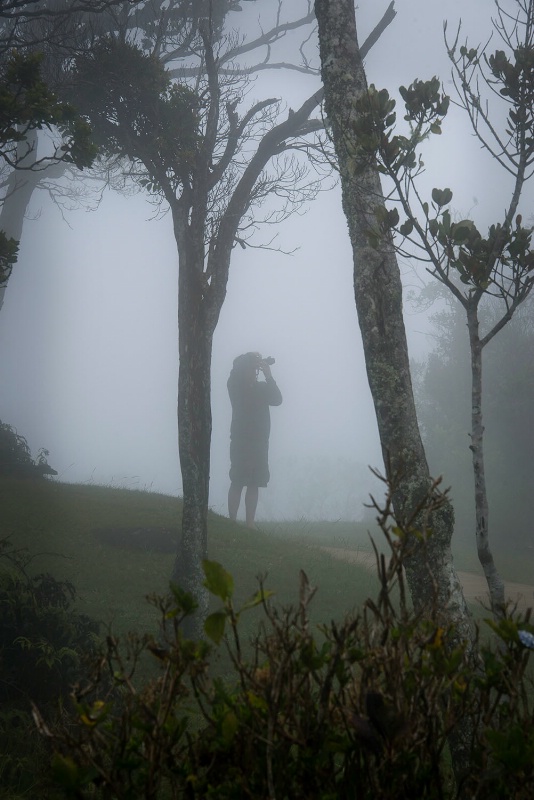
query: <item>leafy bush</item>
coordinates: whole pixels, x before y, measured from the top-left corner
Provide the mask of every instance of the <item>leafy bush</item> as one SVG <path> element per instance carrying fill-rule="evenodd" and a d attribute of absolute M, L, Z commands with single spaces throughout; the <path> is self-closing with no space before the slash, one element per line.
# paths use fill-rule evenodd
<path fill-rule="evenodd" d="M 298 604 L 278 610 L 261 580 L 258 592 L 240 609 L 233 608 L 233 579 L 217 562 L 204 562 L 207 589 L 223 603 L 205 622 L 205 631 L 212 644 L 184 639 L 180 624 L 196 608 L 191 597 L 174 586 L 169 597 L 151 599 L 161 615 L 161 639 L 131 635 L 123 648 L 111 635 L 91 675 L 73 692 L 77 720 L 55 733 L 40 716 L 39 729 L 55 743 L 54 774 L 67 796 L 118 798 L 263 798 L 320 800 L 351 798 L 531 798 L 534 785 L 534 713 L 527 665 L 534 634 L 529 618 L 511 612 L 491 624 L 496 642 L 478 643 L 478 656 L 443 625 L 437 606 L 424 617 L 415 614 L 406 597 L 402 564 L 417 532 L 391 521 L 389 501 L 382 515 L 382 527 L 390 547 L 390 561 L 376 555 L 381 588 L 377 600 L 368 600 L 361 611 L 338 625 L 332 622 L 312 631 L 307 612 L 315 591 L 302 572 Z M 264 613 L 248 656 L 239 633 L 241 614 L 258 605 Z M 453 775 L 449 748 L 450 736 L 462 735 L 470 750 L 470 770 Z M 136 664 L 147 651 L 161 667 L 159 677 L 139 687 L 135 683 Z M 210 677 L 210 662 L 218 647 L 226 648 L 232 674 L 225 679 Z M 112 686 L 103 683 L 105 674 L 112 679 Z"/>
<path fill-rule="evenodd" d="M 10 425 L 0 420 L 0 476 L 29 477 L 41 477 L 47 474 L 54 475 L 58 474 L 48 463 L 47 458 L 49 454 L 48 450 L 41 448 L 36 461 L 32 459 L 31 453 L 26 438 L 21 435 Z"/>
<path fill-rule="evenodd" d="M 85 615 L 74 612 L 71 608 L 76 595 L 74 586 L 68 581 L 59 581 L 47 573 L 28 575 L 27 567 L 31 559 L 24 553 L 9 550 L 7 540 L 0 541 L 0 552 L 5 566 L 0 571 L 0 647 L 2 654 L 0 665 L 0 703 L 25 701 L 27 706 L 32 701 L 46 706 L 68 696 L 71 684 L 79 677 L 81 654 L 94 648 L 99 625 Z"/>
<path fill-rule="evenodd" d="M 83 655 L 94 657 L 98 624 L 85 615 L 77 613 L 71 608 L 76 594 L 71 582 L 58 580 L 46 573 L 30 575 L 28 569 L 31 559 L 25 552 L 15 551 L 4 538 L 0 544 L 0 750 L 4 755 L 0 772 L 0 785 L 11 787 L 34 783 L 40 755 L 44 756 L 46 742 L 37 737 L 31 714 L 31 703 L 37 703 L 53 720 L 61 713 L 73 685 L 82 673 Z"/>

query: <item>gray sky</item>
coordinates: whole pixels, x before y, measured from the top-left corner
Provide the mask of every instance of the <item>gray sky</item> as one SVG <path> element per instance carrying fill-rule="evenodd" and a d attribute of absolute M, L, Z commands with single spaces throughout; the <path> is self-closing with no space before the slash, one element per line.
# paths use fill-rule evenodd
<path fill-rule="evenodd" d="M 107 190 L 97 211 L 68 213 L 65 221 L 43 192 L 37 196 L 25 228 L 19 261 L 11 278 L 0 320 L 0 418 L 25 434 L 34 453 L 45 446 L 61 480 L 106 483 L 173 493 L 181 491 L 177 447 L 177 258 L 170 217 L 153 220 L 153 210 L 142 195 L 123 197 Z M 376 488 L 364 465 L 381 466 L 380 448 L 366 375 L 352 289 L 352 259 L 337 187 L 280 226 L 278 245 L 288 250 L 299 248 L 293 256 L 261 250 L 235 249 L 227 296 L 215 337 L 212 374 L 213 420 L 211 504 L 215 511 L 226 512 L 230 408 L 225 385 L 234 356 L 251 349 L 277 358 L 273 373 L 284 395 L 284 405 L 272 410 L 271 484 L 260 496 L 258 517 L 357 516 L 370 489 Z M 449 70 L 442 39 L 442 19 L 446 10 L 452 31 L 461 15 L 474 45 L 490 32 L 490 0 L 396 0 L 397 18 L 367 58 L 368 81 L 394 93 L 398 85 L 439 74 L 448 89 Z M 487 174 L 489 164 L 457 112 L 452 112 L 440 140 L 428 147 L 426 188 L 450 186 L 455 192 L 454 208 L 466 212 L 475 204 L 477 218 L 487 222 L 501 213 L 499 179 L 481 186 L 481 176 Z M 407 308 L 406 322 L 412 354 L 421 356 L 428 348 L 425 318 Z M 271 75 L 272 93 L 288 92 L 288 103 L 295 106 L 312 84 Z M 358 10 L 361 42 L 388 4 L 366 1 Z M 407 288 L 420 283 L 408 265 L 402 265 Z"/>

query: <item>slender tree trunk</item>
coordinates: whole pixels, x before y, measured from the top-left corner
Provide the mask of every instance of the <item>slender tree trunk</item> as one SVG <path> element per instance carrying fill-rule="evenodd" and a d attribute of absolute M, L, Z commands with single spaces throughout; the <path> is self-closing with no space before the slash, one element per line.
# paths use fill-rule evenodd
<path fill-rule="evenodd" d="M 482 409 L 482 349 L 479 333 L 479 321 L 476 307 L 467 306 L 467 317 L 470 345 L 472 380 L 471 407 L 471 445 L 475 492 L 476 534 L 477 549 L 479 560 L 483 568 L 489 590 L 492 609 L 497 616 L 502 612 L 505 602 L 504 584 L 495 565 L 489 542 L 489 510 L 486 486 L 483 446 L 483 439 L 484 431 Z"/>
<path fill-rule="evenodd" d="M 188 330 L 184 319 L 179 331 L 180 347 L 180 360 L 178 392 L 179 450 L 183 487 L 182 535 L 172 574 L 172 580 L 194 596 L 199 604 L 198 613 L 185 628 L 186 634 L 194 638 L 202 637 L 202 623 L 208 609 L 208 595 L 203 587 L 204 575 L 201 562 L 208 557 L 207 544 L 207 522 L 209 486 L 211 425 L 210 381 L 212 340 L 193 323 Z M 192 306 L 189 321 L 196 312 Z M 200 313 L 202 317 L 202 308 L 196 308 Z"/>
<path fill-rule="evenodd" d="M 355 102 L 367 89 L 366 77 L 358 47 L 353 0 L 316 0 L 315 8 L 318 21 L 322 75 L 325 92 L 325 110 L 330 124 L 341 176 L 342 199 L 353 250 L 355 297 L 363 343 L 368 377 L 376 413 L 381 444 L 388 476 L 397 488 L 394 498 L 395 511 L 401 518 L 409 518 L 430 486 L 430 475 L 418 426 L 410 376 L 408 352 L 403 316 L 401 279 L 395 252 L 389 235 L 384 236 L 377 250 L 368 245 L 368 231 L 376 228 L 375 208 L 384 204 L 378 169 L 373 162 L 355 178 L 350 156 L 356 148 L 352 125 Z M 414 553 L 406 565 L 407 575 L 414 606 L 422 611 L 436 602 L 445 621 L 454 625 L 458 639 L 472 645 L 473 635 L 470 616 L 453 563 L 450 545 L 454 523 L 453 508 L 448 504 L 437 512 L 431 521 L 432 534 L 427 545 L 415 544 Z M 458 731 L 451 743 L 457 775 L 468 768 L 471 728 L 467 724 L 463 730 Z"/>
<path fill-rule="evenodd" d="M 27 169 L 14 169 L 9 176 L 6 185 L 5 198 L 0 211 L 0 229 L 10 238 L 20 241 L 25 217 L 33 192 L 42 177 L 42 173 L 33 172 L 29 169 L 36 161 L 37 131 L 33 130 L 28 132 L 27 138 L 18 146 L 19 164 Z M 0 311 L 3 305 L 7 282 L 6 280 L 0 288 Z M 29 152 L 24 156 L 29 147 Z"/>
<path fill-rule="evenodd" d="M 52 164 L 45 169 L 32 170 L 31 168 L 35 163 L 37 156 L 38 130 L 27 131 L 26 139 L 18 145 L 18 163 L 21 168 L 12 170 L 6 183 L 5 198 L 0 209 L 0 229 L 10 238 L 20 241 L 22 237 L 24 223 L 30 202 L 34 192 L 45 177 L 47 180 L 59 178 L 65 172 L 67 165 L 62 162 Z M 0 312 L 3 305 L 8 280 L 0 288 Z"/>
<path fill-rule="evenodd" d="M 177 243 L 180 263 L 179 276 L 179 343 L 178 422 L 179 451 L 183 488 L 182 534 L 172 574 L 171 580 L 193 595 L 198 603 L 198 613 L 183 626 L 186 635 L 196 638 L 202 637 L 202 624 L 207 612 L 208 596 L 203 586 L 204 578 L 202 561 L 207 558 L 207 523 L 209 492 L 210 452 L 212 421 L 211 412 L 211 368 L 213 328 L 208 322 L 206 310 L 208 306 L 203 279 L 203 260 L 196 251 L 195 242 L 182 209 L 173 209 L 175 235 Z"/>

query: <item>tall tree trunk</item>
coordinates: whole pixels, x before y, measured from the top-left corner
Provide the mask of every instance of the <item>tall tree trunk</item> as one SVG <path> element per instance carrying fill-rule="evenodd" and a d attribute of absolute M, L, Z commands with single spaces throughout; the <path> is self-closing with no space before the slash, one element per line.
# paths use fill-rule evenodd
<path fill-rule="evenodd" d="M 325 92 L 325 111 L 330 124 L 341 176 L 342 200 L 353 250 L 355 299 L 365 355 L 367 373 L 376 413 L 380 438 L 387 474 L 397 489 L 394 498 L 395 511 L 403 518 L 409 518 L 432 483 L 418 426 L 411 382 L 408 351 L 403 318 L 401 277 L 392 241 L 386 233 L 377 249 L 369 245 L 368 232 L 377 228 L 375 209 L 385 203 L 376 164 L 371 163 L 355 177 L 351 157 L 357 149 L 353 126 L 355 102 L 368 88 L 358 45 L 353 0 L 316 0 L 315 9 L 318 22 L 323 84 Z M 449 503 L 436 512 L 431 522 L 432 534 L 426 545 L 414 543 L 414 551 L 405 568 L 415 609 L 423 610 L 436 602 L 446 622 L 454 625 L 458 639 L 473 644 L 473 633 L 470 616 L 453 563 L 450 545 L 454 523 L 453 509 Z M 459 773 L 468 767 L 471 729 L 467 724 L 451 742 L 455 765 Z"/>
<path fill-rule="evenodd" d="M 0 212 L 0 230 L 4 232 L 7 237 L 20 241 L 25 217 L 33 192 L 43 174 L 31 171 L 31 167 L 36 161 L 37 131 L 33 130 L 28 132 L 26 139 L 21 142 L 18 147 L 18 164 L 25 169 L 13 169 L 7 180 L 4 200 Z M 6 280 L 0 288 L 0 312 L 3 305 L 7 282 Z"/>
<path fill-rule="evenodd" d="M 486 486 L 483 441 L 484 430 L 482 408 L 482 348 L 479 333 L 479 320 L 476 306 L 467 306 L 467 318 L 470 346 L 472 381 L 471 404 L 471 445 L 475 492 L 476 536 L 478 557 L 484 571 L 489 590 L 492 609 L 496 615 L 501 614 L 505 604 L 504 583 L 495 565 L 489 541 L 489 511 Z"/>
<path fill-rule="evenodd" d="M 418 426 L 412 388 L 402 305 L 402 285 L 396 255 L 388 234 L 376 250 L 368 244 L 368 232 L 377 228 L 375 209 L 384 203 L 378 170 L 373 163 L 355 178 L 351 166 L 351 154 L 356 148 L 356 142 L 351 146 L 351 122 L 355 101 L 368 87 L 358 48 L 353 3 L 349 0 L 316 0 L 326 111 L 331 127 L 341 175 L 342 199 L 353 250 L 355 299 L 364 348 L 367 372 L 375 408 L 384 460 L 388 475 L 398 486 L 395 501 L 396 510 L 403 516 L 410 515 L 430 486 L 430 475 Z M 440 602 L 446 601 L 449 612 L 465 635 L 469 636 L 469 616 L 461 588 L 453 567 L 450 547 L 454 518 L 452 507 L 447 505 L 433 522 L 433 533 L 427 547 L 420 547 L 408 567 L 411 590 L 416 607 L 425 608 L 433 598 L 436 584 Z"/>
<path fill-rule="evenodd" d="M 59 178 L 65 171 L 67 166 L 64 162 L 54 163 L 46 168 L 31 170 L 37 159 L 38 130 L 31 130 L 27 132 L 26 137 L 18 146 L 18 164 L 19 168 L 13 169 L 6 182 L 5 197 L 0 210 L 0 229 L 10 238 L 20 241 L 22 237 L 24 222 L 33 193 L 45 177 L 47 180 Z M 6 280 L 0 288 L 0 312 L 2 308 L 8 282 Z"/>
<path fill-rule="evenodd" d="M 175 234 L 180 259 L 179 280 L 179 307 L 178 312 L 179 332 L 178 425 L 179 451 L 183 488 L 182 534 L 172 574 L 171 580 L 193 595 L 198 603 L 198 613 L 184 624 L 185 634 L 195 639 L 202 637 L 202 624 L 207 612 L 208 596 L 203 586 L 204 578 L 202 561 L 207 558 L 207 523 L 209 492 L 210 452 L 212 421 L 211 412 L 211 368 L 213 327 L 208 321 L 203 269 L 203 260 L 196 251 L 192 237 L 182 210 L 173 209 Z"/>

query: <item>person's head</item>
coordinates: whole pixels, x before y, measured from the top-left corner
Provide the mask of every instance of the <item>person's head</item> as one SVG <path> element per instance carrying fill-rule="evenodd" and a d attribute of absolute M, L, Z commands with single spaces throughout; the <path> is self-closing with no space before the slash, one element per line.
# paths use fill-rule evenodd
<path fill-rule="evenodd" d="M 233 378 L 241 383 L 249 383 L 255 381 L 257 377 L 261 360 L 261 354 L 257 352 L 248 352 L 235 358 L 233 362 L 233 366 L 231 374 Z"/>

